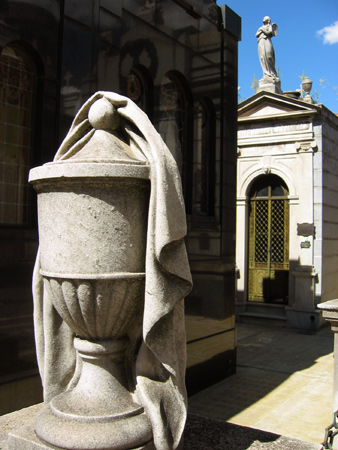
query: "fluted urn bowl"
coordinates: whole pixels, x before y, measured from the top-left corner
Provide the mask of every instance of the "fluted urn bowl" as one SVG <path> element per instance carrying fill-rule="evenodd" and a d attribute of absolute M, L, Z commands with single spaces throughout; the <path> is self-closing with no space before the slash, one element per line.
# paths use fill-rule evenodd
<path fill-rule="evenodd" d="M 66 278 L 44 275 L 45 287 L 58 313 L 74 332 L 79 337 L 91 340 L 98 340 L 125 337 L 129 329 L 136 326 L 143 313 L 144 279 L 144 273 L 112 273 L 109 278 L 89 279 Z"/>
<path fill-rule="evenodd" d="M 87 339 L 105 339 L 122 337 L 128 334 L 128 328 L 133 326 L 135 315 L 142 315 L 145 269 L 145 257 L 149 188 L 149 183 L 147 179 L 148 167 L 140 165 L 131 168 L 134 176 L 136 168 L 139 178 L 126 178 L 128 166 L 112 163 L 103 173 L 108 176 L 109 170 L 116 175 L 112 177 L 104 176 L 99 179 L 90 175 L 92 170 L 96 175 L 98 168 L 95 164 L 85 163 L 60 163 L 56 170 L 67 175 L 67 170 L 72 171 L 72 177 L 62 177 L 55 179 L 45 179 L 36 183 L 35 188 L 38 192 L 39 230 L 41 273 L 45 281 L 45 287 L 56 309 L 62 318 L 79 337 Z M 55 169 L 55 164 L 46 170 Z"/>

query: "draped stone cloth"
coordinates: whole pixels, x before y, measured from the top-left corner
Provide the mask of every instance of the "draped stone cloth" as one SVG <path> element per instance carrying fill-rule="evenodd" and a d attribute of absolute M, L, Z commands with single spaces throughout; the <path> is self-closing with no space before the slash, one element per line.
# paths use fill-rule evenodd
<path fill-rule="evenodd" d="M 93 129 L 88 120 L 88 110 L 97 99 L 105 98 L 116 107 L 120 116 L 124 118 L 124 128 L 130 139 L 130 146 L 143 155 L 150 165 L 150 176 L 151 186 L 147 232 L 145 302 L 142 329 L 142 343 L 136 355 L 136 393 L 151 421 L 156 450 L 167 450 L 176 449 L 181 440 L 186 418 L 186 393 L 184 381 L 185 371 L 185 353 L 186 341 L 185 336 L 183 299 L 191 289 L 191 276 L 184 241 L 186 230 L 186 219 L 179 172 L 176 164 L 170 152 L 144 112 L 129 99 L 110 92 L 97 92 L 79 110 L 67 135 L 56 154 L 54 162 L 65 160 L 75 154 L 93 136 Z M 39 253 L 38 252 L 33 278 L 34 316 L 37 353 L 39 368 L 44 390 L 44 399 L 47 403 L 56 395 L 75 386 L 81 370 L 73 344 L 74 334 L 57 313 L 44 287 L 40 271 Z"/>

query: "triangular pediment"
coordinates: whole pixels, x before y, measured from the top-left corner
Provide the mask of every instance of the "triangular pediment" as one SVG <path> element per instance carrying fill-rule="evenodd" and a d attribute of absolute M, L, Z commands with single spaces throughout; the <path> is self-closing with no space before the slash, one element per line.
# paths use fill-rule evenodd
<path fill-rule="evenodd" d="M 317 113 L 320 108 L 318 105 L 309 104 L 303 101 L 287 97 L 286 95 L 276 94 L 265 92 L 261 92 L 244 101 L 238 105 L 238 121 L 266 119 L 276 117 L 295 115 L 304 115 Z"/>

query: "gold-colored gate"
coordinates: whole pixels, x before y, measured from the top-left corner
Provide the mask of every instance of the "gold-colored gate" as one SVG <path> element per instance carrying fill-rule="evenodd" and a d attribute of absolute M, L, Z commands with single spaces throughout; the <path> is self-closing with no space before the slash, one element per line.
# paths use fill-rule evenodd
<path fill-rule="evenodd" d="M 289 254 L 289 205 L 287 197 L 288 192 L 284 182 L 278 177 L 271 175 L 258 180 L 253 187 L 250 202 L 249 227 L 249 260 L 248 283 L 248 301 L 285 304 L 288 300 Z"/>

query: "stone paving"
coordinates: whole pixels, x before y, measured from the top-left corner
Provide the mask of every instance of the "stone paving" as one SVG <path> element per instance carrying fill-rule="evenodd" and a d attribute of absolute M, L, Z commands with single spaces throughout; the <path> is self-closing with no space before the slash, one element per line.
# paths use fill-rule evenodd
<path fill-rule="evenodd" d="M 238 365 L 236 374 L 209 388 L 189 398 L 189 415 L 185 433 L 184 450 L 225 450 L 235 448 L 241 450 L 319 450 L 324 437 L 324 429 L 331 421 L 333 374 L 333 336 L 328 327 L 313 335 L 295 330 L 238 324 Z M 32 424 L 37 411 L 41 408 L 41 403 L 0 417 L 0 450 L 7 450 L 7 433 L 21 426 Z"/>
<path fill-rule="evenodd" d="M 189 412 L 225 421 L 229 423 L 257 429 L 317 444 L 324 440 L 324 428 L 331 423 L 332 415 L 333 365 L 333 335 L 328 327 L 314 334 L 301 331 L 282 328 L 237 324 L 237 373 L 213 386 L 189 398 Z"/>

